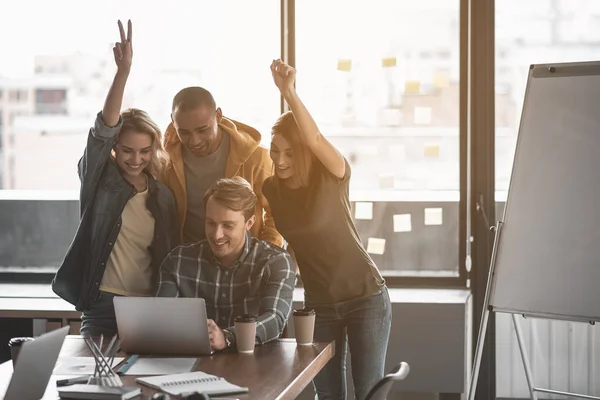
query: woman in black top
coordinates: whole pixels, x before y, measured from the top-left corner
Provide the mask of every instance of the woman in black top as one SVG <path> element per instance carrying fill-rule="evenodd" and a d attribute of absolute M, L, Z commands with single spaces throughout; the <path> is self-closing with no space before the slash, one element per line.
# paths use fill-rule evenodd
<path fill-rule="evenodd" d="M 177 245 L 179 234 L 175 201 L 172 192 L 156 179 L 165 163 L 161 142 L 161 130 L 143 110 L 129 109 L 120 113 L 125 85 L 129 74 L 132 60 L 131 25 L 129 21 L 127 37 L 119 20 L 121 41 L 113 48 L 117 71 L 103 107 L 89 133 L 84 154 L 77 165 L 81 182 L 80 197 L 80 223 L 74 239 L 52 283 L 53 290 L 60 296 L 75 305 L 77 310 L 83 311 L 81 333 L 93 336 L 117 334 L 117 328 L 113 300 L 114 296 L 152 296 L 156 295 L 157 277 L 160 264 L 172 248 Z"/>
<path fill-rule="evenodd" d="M 322 135 L 313 119 L 297 95 L 294 87 L 295 69 L 277 59 L 271 65 L 274 82 L 292 110 L 280 116 L 273 128 L 270 154 L 274 163 L 275 175 L 265 180 L 263 192 L 270 205 L 277 229 L 289 244 L 291 253 L 295 256 L 305 289 L 305 305 L 316 310 L 315 341 L 336 341 L 335 356 L 315 378 L 314 383 L 319 399 L 346 399 L 346 382 L 345 377 L 347 344 L 352 356 L 352 372 L 356 399 L 364 399 L 371 388 L 383 377 L 386 351 L 391 323 L 391 305 L 385 283 L 375 264 L 363 246 L 351 216 L 349 193 L 350 166 L 337 149 Z"/>

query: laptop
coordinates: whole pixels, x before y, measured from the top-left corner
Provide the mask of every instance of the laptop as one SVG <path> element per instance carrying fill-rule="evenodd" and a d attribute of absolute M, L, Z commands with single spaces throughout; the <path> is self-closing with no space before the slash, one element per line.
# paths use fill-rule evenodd
<path fill-rule="evenodd" d="M 133 297 L 118 296 L 113 299 L 119 337 L 121 341 L 121 350 L 131 354 L 208 355 L 213 354 L 208 335 L 206 308 L 204 299 L 198 298 Z"/>
<path fill-rule="evenodd" d="M 5 400 L 37 400 L 43 397 L 57 360 L 65 338 L 69 331 L 69 325 L 60 329 L 42 335 L 32 341 L 23 343 L 19 353 L 12 377 L 4 397 Z"/>

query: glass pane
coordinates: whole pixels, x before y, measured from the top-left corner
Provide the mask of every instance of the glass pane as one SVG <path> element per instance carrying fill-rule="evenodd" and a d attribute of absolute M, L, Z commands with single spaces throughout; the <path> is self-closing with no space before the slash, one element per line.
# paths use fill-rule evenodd
<path fill-rule="evenodd" d="M 528 73 L 530 64 L 599 60 L 600 56 L 600 2 L 593 0 L 497 0 L 495 4 L 496 48 L 495 72 L 496 132 L 496 213 L 501 218 L 506 200 Z M 529 346 L 534 377 L 539 386 L 555 390 L 574 391 L 591 395 L 600 395 L 600 391 L 589 385 L 586 377 L 593 377 L 593 365 L 596 361 L 588 360 L 593 340 L 586 337 L 584 324 L 527 320 L 522 322 L 525 336 L 532 332 Z M 529 392 L 510 318 L 505 314 L 498 314 L 496 321 L 496 356 L 497 398 L 529 398 Z M 571 375 L 569 366 L 582 366 Z"/>
<path fill-rule="evenodd" d="M 24 0 L 10 4 L 11 18 L 4 18 L 0 26 L 0 38 L 16 37 L 20 39 L 0 41 L 0 50 L 5 56 L 0 64 L 0 89 L 7 94 L 0 98 L 1 129 L 3 162 L 1 166 L 2 189 L 77 190 L 79 186 L 76 165 L 85 145 L 87 132 L 103 102 L 115 71 L 111 45 L 119 39 L 117 19 L 133 21 L 134 62 L 125 95 L 124 108 L 132 106 L 146 110 L 163 129 L 170 121 L 170 110 L 173 95 L 185 86 L 198 85 L 210 90 L 226 116 L 253 126 L 263 133 L 263 142 L 268 143 L 270 128 L 280 112 L 280 96 L 273 86 L 269 68 L 271 60 L 280 54 L 280 16 L 278 0 L 262 0 L 258 2 L 243 0 L 212 1 L 180 0 L 153 2 L 141 0 L 98 0 L 85 2 L 74 0 Z M 28 35 L 22 32 L 32 27 L 43 34 Z"/>
<path fill-rule="evenodd" d="M 296 49 L 298 93 L 308 106 L 323 133 L 340 149 L 352 167 L 351 198 L 355 203 L 355 216 L 360 235 L 377 264 L 387 275 L 456 275 L 458 271 L 459 132 L 459 1 L 436 0 L 342 1 L 303 0 L 296 2 Z"/>

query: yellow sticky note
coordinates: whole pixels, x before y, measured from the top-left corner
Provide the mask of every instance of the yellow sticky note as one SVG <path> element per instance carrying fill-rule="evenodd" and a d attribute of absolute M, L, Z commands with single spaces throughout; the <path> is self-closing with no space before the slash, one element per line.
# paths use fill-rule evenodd
<path fill-rule="evenodd" d="M 420 82 L 418 81 L 406 81 L 405 84 L 405 93 L 408 94 L 419 94 L 420 92 Z"/>
<path fill-rule="evenodd" d="M 397 214 L 393 215 L 393 224 L 394 232 L 409 232 L 412 230 L 411 219 L 411 214 Z"/>
<path fill-rule="evenodd" d="M 434 87 L 439 88 L 445 88 L 449 87 L 449 73 L 444 71 L 439 71 L 434 74 L 433 81 L 433 83 Z"/>
<path fill-rule="evenodd" d="M 443 215 L 442 208 L 425 208 L 424 213 L 424 224 L 427 225 L 442 225 L 443 219 Z"/>
<path fill-rule="evenodd" d="M 413 117 L 415 125 L 416 124 L 423 125 L 427 125 L 431 124 L 432 112 L 431 108 L 429 107 L 415 107 L 413 113 Z"/>
<path fill-rule="evenodd" d="M 386 68 L 389 67 L 394 67 L 397 65 L 396 62 L 396 57 L 387 57 L 382 59 L 382 67 Z"/>
<path fill-rule="evenodd" d="M 356 202 L 355 205 L 355 219 L 360 220 L 372 220 L 373 216 L 373 203 L 371 202 Z"/>
<path fill-rule="evenodd" d="M 382 238 L 370 238 L 368 239 L 367 248 L 367 252 L 371 254 L 374 254 L 383 255 L 385 251 L 385 246 L 386 240 Z"/>
<path fill-rule="evenodd" d="M 351 71 L 352 65 L 352 60 L 350 59 L 339 59 L 338 62 L 337 69 L 341 71 L 345 71 L 347 72 Z"/>
<path fill-rule="evenodd" d="M 382 189 L 389 189 L 394 188 L 394 175 L 390 174 L 382 174 L 378 176 L 379 186 Z"/>
<path fill-rule="evenodd" d="M 424 147 L 424 156 L 430 158 L 435 158 L 439 157 L 439 153 L 440 149 L 439 150 L 439 145 L 435 144 L 426 144 Z"/>

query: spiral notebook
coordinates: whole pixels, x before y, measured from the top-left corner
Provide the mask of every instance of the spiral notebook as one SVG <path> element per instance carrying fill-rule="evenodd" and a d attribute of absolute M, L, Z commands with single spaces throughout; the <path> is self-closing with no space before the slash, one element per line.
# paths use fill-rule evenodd
<path fill-rule="evenodd" d="M 210 396 L 215 395 L 223 395 L 247 393 L 250 389 L 232 384 L 223 378 L 205 373 L 197 370 L 196 372 L 184 373 L 150 377 L 136 378 L 136 382 L 140 383 L 174 396 L 179 396 L 185 393 L 198 392 L 206 394 Z"/>

